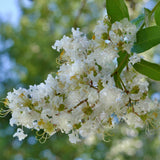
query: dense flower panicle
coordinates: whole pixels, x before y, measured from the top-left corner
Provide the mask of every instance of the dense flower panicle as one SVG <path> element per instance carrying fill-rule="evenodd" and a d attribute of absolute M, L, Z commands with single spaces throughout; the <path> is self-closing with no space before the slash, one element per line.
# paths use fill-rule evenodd
<path fill-rule="evenodd" d="M 150 100 L 147 95 L 148 91 L 148 83 L 145 78 L 145 77 L 139 74 L 133 69 L 132 65 L 140 61 L 141 58 L 130 52 L 132 46 L 135 40 L 136 31 L 136 27 L 126 19 L 111 24 L 106 16 L 103 21 L 99 21 L 95 28 L 93 37 L 90 41 L 84 33 L 80 32 L 79 29 L 72 29 L 72 36 L 70 37 L 65 36 L 60 40 L 56 41 L 52 48 L 62 52 L 61 53 L 59 59 L 60 67 L 55 78 L 50 73 L 46 81 L 38 85 L 30 86 L 29 89 L 24 89 L 20 88 L 8 93 L 8 106 L 12 113 L 12 117 L 10 120 L 10 125 L 22 126 L 39 131 L 42 129 L 47 134 L 52 135 L 59 131 L 60 131 L 69 135 L 69 140 L 73 143 L 80 141 L 82 137 L 87 137 L 94 134 L 99 134 L 103 136 L 106 129 L 113 127 L 123 119 L 126 123 L 132 127 L 143 127 L 148 117 L 152 114 L 154 109 L 159 109 L 159 104 Z M 129 67 L 123 70 L 121 77 L 125 87 L 125 90 L 117 87 L 112 75 L 117 66 L 116 58 L 120 57 L 117 53 L 121 50 L 126 50 L 130 56 L 129 61 Z M 20 141 L 27 136 L 20 127 L 14 135 L 18 137 Z"/>

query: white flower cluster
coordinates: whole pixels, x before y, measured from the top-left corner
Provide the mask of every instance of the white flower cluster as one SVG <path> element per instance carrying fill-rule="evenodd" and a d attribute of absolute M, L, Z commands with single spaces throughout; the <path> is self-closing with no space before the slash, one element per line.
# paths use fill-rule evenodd
<path fill-rule="evenodd" d="M 140 58 L 130 52 L 130 50 L 135 40 L 136 31 L 136 27 L 126 19 L 111 24 L 106 16 L 102 21 L 99 21 L 94 31 L 94 35 L 90 41 L 85 34 L 79 31 L 79 29 L 72 29 L 72 36 L 70 37 L 65 36 L 54 44 L 53 48 L 62 51 L 59 58 L 59 62 L 61 65 L 56 77 L 54 77 L 50 74 L 45 82 L 38 85 L 31 86 L 27 89 L 20 88 L 11 92 L 9 92 L 7 98 L 8 102 L 7 104 L 12 114 L 10 121 L 11 127 L 15 124 L 19 126 L 37 130 L 37 131 L 42 130 L 47 134 L 52 135 L 59 131 L 68 134 L 70 142 L 75 143 L 86 137 L 95 134 L 103 135 L 105 130 L 114 126 L 122 120 L 132 127 L 143 127 L 149 117 L 157 117 L 156 113 L 152 111 L 158 108 L 158 104 L 150 100 L 147 95 L 148 91 L 148 83 L 145 79 L 145 77 L 139 74 L 133 69 L 132 65 L 140 60 Z M 130 68 L 125 68 L 120 77 L 126 89 L 121 89 L 116 86 L 114 78 L 112 76 L 117 66 L 118 51 L 125 50 L 130 56 Z M 18 129 L 14 136 L 18 136 L 20 140 L 26 137 L 22 129 Z"/>

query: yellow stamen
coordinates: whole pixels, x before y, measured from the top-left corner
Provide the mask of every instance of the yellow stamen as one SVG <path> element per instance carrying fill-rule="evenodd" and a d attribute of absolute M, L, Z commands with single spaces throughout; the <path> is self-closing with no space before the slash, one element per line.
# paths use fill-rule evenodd
<path fill-rule="evenodd" d="M 42 120 L 44 119 L 40 119 L 40 121 L 38 121 L 38 125 L 40 126 L 45 124 L 46 123 Z"/>
<path fill-rule="evenodd" d="M 65 51 L 63 50 L 60 54 L 60 59 L 62 59 L 63 54 L 64 56 Z"/>
<path fill-rule="evenodd" d="M 71 75 L 70 80 L 75 79 L 76 79 L 76 75 L 73 76 L 72 77 Z"/>
<path fill-rule="evenodd" d="M 19 96 L 21 98 L 25 96 L 22 92 Z"/>
<path fill-rule="evenodd" d="M 95 40 L 95 35 L 94 36 L 93 34 L 92 39 Z"/>
<path fill-rule="evenodd" d="M 4 104 L 6 107 L 9 103 L 8 99 L 6 98 L 3 103 L 4 103 Z"/>

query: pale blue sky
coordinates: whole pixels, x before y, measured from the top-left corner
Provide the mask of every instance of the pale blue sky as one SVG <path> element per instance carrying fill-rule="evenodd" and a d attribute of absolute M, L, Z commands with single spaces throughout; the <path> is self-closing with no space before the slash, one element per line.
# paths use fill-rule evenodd
<path fill-rule="evenodd" d="M 17 5 L 17 0 L 0 0 L 0 18 L 4 20 L 2 21 L 8 21 L 12 23 L 13 25 L 17 25 L 19 20 L 19 18 L 21 14 L 19 9 Z"/>
<path fill-rule="evenodd" d="M 13 25 L 17 25 L 19 21 L 19 19 L 21 15 L 20 9 L 19 8 L 17 4 L 18 0 L 0 0 L 0 18 L 4 20 L 4 21 L 8 21 L 12 23 Z M 33 3 L 29 0 L 21 0 L 25 5 L 26 6 L 28 7 L 32 5 L 30 4 Z"/>

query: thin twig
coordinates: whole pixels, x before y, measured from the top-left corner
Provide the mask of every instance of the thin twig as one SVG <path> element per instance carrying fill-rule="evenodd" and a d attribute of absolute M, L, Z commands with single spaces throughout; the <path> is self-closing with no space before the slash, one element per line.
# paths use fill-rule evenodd
<path fill-rule="evenodd" d="M 91 79 L 90 83 L 90 87 L 95 89 L 95 91 L 96 89 L 99 94 L 99 91 L 97 87 L 93 86 L 93 81 Z"/>
<path fill-rule="evenodd" d="M 124 83 L 120 77 L 119 75 L 118 77 L 126 93 L 128 94 L 129 92 L 126 87 Z"/>
<path fill-rule="evenodd" d="M 73 109 L 68 110 L 67 112 L 69 113 L 74 109 L 75 109 L 79 106 L 85 102 L 89 101 L 88 100 L 88 98 L 85 99 L 81 101 L 75 106 L 74 105 Z"/>

